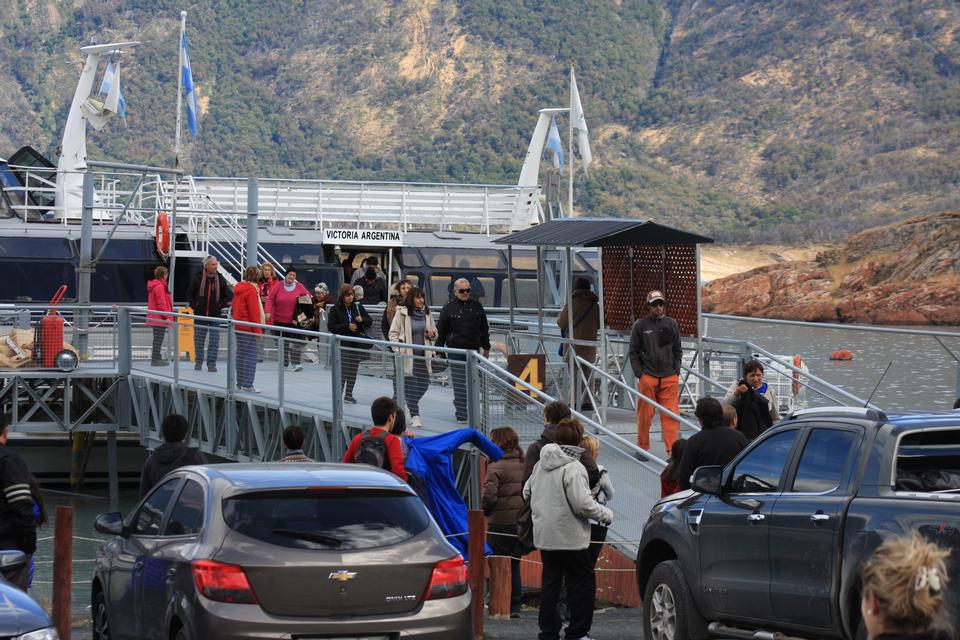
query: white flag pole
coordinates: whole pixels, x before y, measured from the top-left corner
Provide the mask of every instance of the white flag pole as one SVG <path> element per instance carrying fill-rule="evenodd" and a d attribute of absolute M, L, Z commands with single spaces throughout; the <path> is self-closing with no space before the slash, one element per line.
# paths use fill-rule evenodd
<path fill-rule="evenodd" d="M 573 217 L 573 193 L 574 171 L 575 163 L 573 151 L 573 142 L 574 130 L 573 125 L 574 115 L 574 102 L 573 98 L 574 84 L 574 69 L 571 63 L 570 76 L 570 100 L 569 123 L 568 155 L 569 173 L 568 198 L 568 206 L 567 217 Z"/>
<path fill-rule="evenodd" d="M 182 73 L 184 61 L 183 56 L 183 40 L 185 32 L 185 24 L 187 15 L 187 11 L 181 11 L 181 23 L 180 36 L 178 40 L 179 62 L 177 73 L 177 94 L 175 148 L 175 156 L 174 167 L 179 168 L 181 141 L 182 94 Z"/>

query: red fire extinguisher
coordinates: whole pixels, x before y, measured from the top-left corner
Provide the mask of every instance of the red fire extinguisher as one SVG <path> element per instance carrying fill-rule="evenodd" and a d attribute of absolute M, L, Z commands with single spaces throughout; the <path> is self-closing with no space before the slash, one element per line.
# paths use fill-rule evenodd
<path fill-rule="evenodd" d="M 49 303 L 51 308 L 41 320 L 40 327 L 41 367 L 46 368 L 51 368 L 55 366 L 56 355 L 63 349 L 64 319 L 55 309 L 64 296 L 67 290 L 67 285 L 61 285 Z"/>

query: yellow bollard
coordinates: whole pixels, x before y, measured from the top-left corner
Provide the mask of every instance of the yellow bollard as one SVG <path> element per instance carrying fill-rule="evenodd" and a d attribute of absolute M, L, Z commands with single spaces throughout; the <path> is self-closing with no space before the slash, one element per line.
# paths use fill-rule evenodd
<path fill-rule="evenodd" d="M 193 361 L 195 356 L 194 343 L 194 328 L 193 319 L 189 317 L 179 316 L 177 320 L 178 331 L 179 351 L 178 357 L 182 360 Z M 193 309 L 188 306 L 177 309 L 177 313 L 193 315 Z"/>

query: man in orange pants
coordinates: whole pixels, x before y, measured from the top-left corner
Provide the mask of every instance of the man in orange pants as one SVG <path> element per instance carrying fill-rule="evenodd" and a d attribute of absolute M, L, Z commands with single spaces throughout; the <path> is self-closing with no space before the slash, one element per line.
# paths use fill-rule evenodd
<path fill-rule="evenodd" d="M 682 354 L 681 338 L 677 322 L 665 314 L 665 299 L 661 291 L 653 290 L 648 293 L 646 300 L 649 314 L 635 323 L 631 333 L 629 355 L 634 374 L 638 377 L 638 391 L 675 413 L 679 413 L 679 376 Z M 646 451 L 650 446 L 649 430 L 656 409 L 641 399 L 638 403 L 637 420 L 637 445 Z M 661 413 L 662 436 L 668 457 L 679 432 L 679 424 L 677 420 Z"/>

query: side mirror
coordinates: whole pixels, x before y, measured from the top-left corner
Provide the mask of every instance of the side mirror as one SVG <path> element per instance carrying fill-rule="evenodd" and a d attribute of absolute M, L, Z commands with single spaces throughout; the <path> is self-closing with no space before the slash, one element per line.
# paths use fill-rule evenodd
<path fill-rule="evenodd" d="M 122 536 L 124 533 L 123 518 L 121 512 L 111 512 L 98 515 L 93 526 L 97 532 L 110 535 Z"/>
<path fill-rule="evenodd" d="M 692 476 L 691 487 L 693 490 L 704 494 L 717 495 L 721 495 L 721 487 L 723 467 L 719 466 L 703 466 L 696 469 Z"/>
<path fill-rule="evenodd" d="M 27 559 L 26 555 L 22 551 L 16 550 L 4 550 L 0 552 L 0 570 L 12 572 L 21 569 L 26 565 Z"/>

